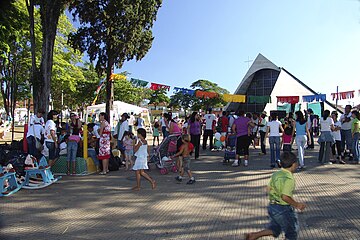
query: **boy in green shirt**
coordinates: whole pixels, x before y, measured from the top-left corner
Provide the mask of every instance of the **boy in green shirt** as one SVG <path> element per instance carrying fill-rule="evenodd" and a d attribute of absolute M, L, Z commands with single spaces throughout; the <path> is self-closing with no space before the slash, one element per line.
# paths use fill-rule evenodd
<path fill-rule="evenodd" d="M 284 152 L 280 157 L 282 169 L 274 173 L 271 178 L 270 182 L 268 186 L 270 203 L 268 207 L 268 211 L 270 222 L 266 229 L 262 230 L 263 231 L 249 233 L 245 235 L 247 240 L 254 240 L 264 236 L 269 236 L 271 235 L 277 238 L 283 230 L 285 234 L 286 239 L 293 240 L 297 240 L 298 228 L 298 220 L 294 208 L 298 209 L 302 211 L 306 208 L 305 204 L 298 202 L 293 199 L 293 192 L 295 189 L 295 181 L 293 175 L 298 166 L 296 155 L 291 152 Z"/>

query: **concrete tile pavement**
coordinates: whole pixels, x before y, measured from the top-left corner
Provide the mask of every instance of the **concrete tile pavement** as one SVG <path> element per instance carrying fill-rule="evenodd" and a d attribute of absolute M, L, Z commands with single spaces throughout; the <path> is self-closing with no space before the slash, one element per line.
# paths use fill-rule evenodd
<path fill-rule="evenodd" d="M 250 163 L 249 167 L 233 167 L 222 164 L 223 152 L 202 151 L 199 160 L 193 162 L 194 173 L 197 181 L 194 185 L 186 185 L 186 181 L 178 184 L 174 179 L 177 174 L 160 175 L 158 170 L 153 168 L 150 173 L 156 180 L 159 188 L 151 190 L 150 184 L 142 179 L 142 191 L 134 192 L 130 190 L 135 183 L 134 173 L 122 170 L 113 172 L 106 176 L 93 175 L 80 177 L 65 177 L 57 183 L 47 188 L 38 190 L 22 190 L 10 197 L 0 199 L 1 239 L 149 239 L 243 239 L 244 232 L 261 230 L 267 222 L 267 203 L 266 186 L 273 171 L 269 167 L 269 155 L 259 156 L 259 150 L 251 150 Z M 295 174 L 297 187 L 295 198 L 306 203 L 308 207 L 304 213 L 299 214 L 300 228 L 299 239 L 360 239 L 360 211 L 358 207 L 360 198 L 359 165 L 318 165 L 316 157 L 318 149 L 306 151 L 306 170 Z"/>

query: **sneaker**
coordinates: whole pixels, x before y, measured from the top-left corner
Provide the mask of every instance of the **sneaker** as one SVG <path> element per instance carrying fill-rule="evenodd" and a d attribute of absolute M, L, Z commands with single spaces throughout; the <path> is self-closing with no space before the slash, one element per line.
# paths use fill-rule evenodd
<path fill-rule="evenodd" d="M 339 160 L 339 164 L 346 164 L 346 162 L 344 160 L 340 159 Z"/>
<path fill-rule="evenodd" d="M 186 183 L 189 184 L 194 184 L 196 182 L 195 179 L 191 179 Z"/>
<path fill-rule="evenodd" d="M 270 166 L 271 168 L 275 168 L 275 164 L 271 164 Z"/>
<path fill-rule="evenodd" d="M 240 164 L 238 160 L 235 160 L 232 165 L 234 167 L 238 167 Z"/>
<path fill-rule="evenodd" d="M 281 169 L 281 161 L 279 160 L 277 160 L 276 163 L 279 169 L 280 167 Z"/>
<path fill-rule="evenodd" d="M 182 177 L 178 176 L 174 178 L 179 182 L 182 182 Z"/>
<path fill-rule="evenodd" d="M 244 160 L 244 166 L 247 167 L 248 165 L 248 160 Z"/>

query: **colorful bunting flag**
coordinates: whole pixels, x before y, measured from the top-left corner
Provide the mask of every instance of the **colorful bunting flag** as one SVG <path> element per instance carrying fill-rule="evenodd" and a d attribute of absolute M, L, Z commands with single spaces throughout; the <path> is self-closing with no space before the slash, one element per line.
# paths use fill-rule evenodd
<path fill-rule="evenodd" d="M 355 92 L 355 90 L 352 91 L 342 92 L 335 93 L 331 93 L 331 94 L 333 98 L 334 101 L 335 99 L 338 100 L 349 99 L 354 98 Z"/>
<path fill-rule="evenodd" d="M 319 102 L 319 101 L 323 102 L 326 101 L 326 94 L 317 94 L 315 95 L 307 95 L 303 96 L 303 102 L 311 102 L 315 101 Z"/>
<path fill-rule="evenodd" d="M 299 96 L 277 96 L 277 102 L 287 103 L 294 104 L 298 103 L 299 101 Z"/>
<path fill-rule="evenodd" d="M 126 75 L 120 74 L 118 74 L 112 73 L 110 77 L 110 81 L 119 80 L 125 80 L 127 79 Z"/>
<path fill-rule="evenodd" d="M 195 90 L 187 89 L 188 88 L 183 88 L 175 87 L 174 90 L 174 92 L 182 92 L 183 95 L 195 95 Z"/>
<path fill-rule="evenodd" d="M 155 83 L 151 83 L 150 89 L 153 90 L 166 89 L 168 91 L 170 90 L 170 86 L 159 84 Z"/>
<path fill-rule="evenodd" d="M 214 92 L 209 92 L 198 90 L 197 89 L 195 93 L 196 97 L 201 98 L 214 98 L 218 96 L 218 94 Z"/>
<path fill-rule="evenodd" d="M 232 102 L 245 103 L 246 101 L 246 95 L 241 95 L 227 94 L 223 94 L 223 97 L 224 101 L 228 102 Z"/>
<path fill-rule="evenodd" d="M 271 97 L 269 96 L 247 96 L 248 103 L 257 103 L 262 104 L 267 103 L 271 103 Z"/>
<path fill-rule="evenodd" d="M 148 82 L 143 80 L 132 78 L 131 77 L 130 82 L 137 87 L 146 87 L 148 84 Z"/>

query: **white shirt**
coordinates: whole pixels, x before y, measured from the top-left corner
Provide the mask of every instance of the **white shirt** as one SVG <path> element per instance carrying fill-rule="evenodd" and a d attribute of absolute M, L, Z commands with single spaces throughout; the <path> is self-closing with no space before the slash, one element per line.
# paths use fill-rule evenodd
<path fill-rule="evenodd" d="M 137 125 L 138 130 L 140 128 L 145 128 L 145 126 L 144 119 L 140 117 L 137 119 L 138 124 Z"/>
<path fill-rule="evenodd" d="M 252 123 L 254 123 L 255 126 L 252 128 L 252 133 L 257 133 L 257 132 L 259 129 L 258 125 L 259 121 L 259 118 L 256 118 L 255 121 L 252 117 L 251 119 Z"/>
<path fill-rule="evenodd" d="M 95 124 L 93 130 L 93 132 L 97 139 L 98 138 L 99 140 L 100 136 L 98 129 L 101 128 L 99 126 Z"/>
<path fill-rule="evenodd" d="M 117 125 L 114 131 L 114 134 L 118 134 L 118 140 L 122 140 L 123 136 L 125 131 L 129 131 L 129 125 L 128 120 L 125 120 L 125 121 L 120 124 L 120 123 L 118 124 Z M 117 128 L 119 127 L 120 129 Z M 119 126 L 120 125 L 120 128 Z"/>
<path fill-rule="evenodd" d="M 134 115 L 130 115 L 129 120 L 127 121 L 129 121 L 128 125 L 131 126 L 133 126 L 135 121 L 135 119 Z"/>
<path fill-rule="evenodd" d="M 271 121 L 267 123 L 267 125 L 270 129 L 269 137 L 270 136 L 274 136 L 279 137 L 280 135 L 280 126 L 282 126 L 282 123 L 278 120 L 274 120 L 276 121 Z"/>
<path fill-rule="evenodd" d="M 336 141 L 341 141 L 341 134 L 340 130 L 336 130 L 338 131 L 334 131 L 330 132 L 332 133 L 332 135 Z M 341 127 L 341 125 L 342 125 L 340 121 L 338 121 L 334 123 L 334 126 L 337 127 Z"/>
<path fill-rule="evenodd" d="M 28 130 L 26 137 L 33 136 L 34 136 L 39 139 L 41 139 L 41 135 L 45 134 L 44 133 L 44 121 L 43 117 L 39 118 L 35 115 L 31 116 L 30 118 Z"/>
<path fill-rule="evenodd" d="M 266 132 L 267 128 L 267 122 L 265 118 L 263 118 L 261 122 L 261 125 L 265 125 L 261 127 L 259 127 L 259 131 Z"/>
<path fill-rule="evenodd" d="M 331 127 L 329 126 L 334 125 L 334 122 L 332 118 L 331 117 L 327 117 L 327 118 L 325 121 L 322 116 L 320 119 L 320 131 L 331 131 Z"/>
<path fill-rule="evenodd" d="M 342 114 L 340 117 L 339 121 L 342 123 L 341 128 L 343 130 L 351 130 L 352 120 L 353 122 L 351 111 L 350 113 L 346 115 L 347 114 Z M 347 122 L 343 122 L 343 118 L 344 119 L 346 118 L 344 117 L 351 118 L 351 121 Z"/>
<path fill-rule="evenodd" d="M 208 130 L 212 130 L 213 128 L 213 121 L 217 119 L 216 118 L 215 114 L 206 114 L 204 115 L 205 121 L 205 129 Z"/>
<path fill-rule="evenodd" d="M 166 127 L 166 123 L 164 118 L 162 117 L 160 120 L 161 125 L 162 127 Z"/>
<path fill-rule="evenodd" d="M 232 127 L 234 123 L 235 119 L 235 116 L 233 115 L 229 115 L 229 127 Z"/>
<path fill-rule="evenodd" d="M 49 120 L 46 122 L 45 129 L 45 141 L 48 142 L 54 142 L 54 141 L 51 135 L 51 130 L 54 130 L 55 132 L 56 133 L 56 128 L 57 130 L 55 122 L 53 120 Z M 55 137 L 56 135 L 55 133 Z"/>

